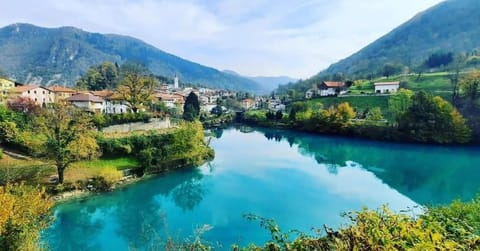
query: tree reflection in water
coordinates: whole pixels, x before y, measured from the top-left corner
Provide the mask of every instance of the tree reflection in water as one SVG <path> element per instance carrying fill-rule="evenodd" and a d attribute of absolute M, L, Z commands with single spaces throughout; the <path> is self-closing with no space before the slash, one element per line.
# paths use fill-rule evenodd
<path fill-rule="evenodd" d="M 262 128 L 258 130 L 269 140 L 280 140 L 285 139 L 291 147 L 296 146 L 302 155 L 314 158 L 318 164 L 325 166 L 331 174 L 336 175 L 340 169 L 349 167 L 349 163 L 358 163 L 357 166 L 372 173 L 391 187 L 420 204 L 441 204 L 448 203 L 455 199 L 471 200 L 480 190 L 480 183 L 476 182 L 480 179 L 480 175 L 474 163 L 480 163 L 479 148 L 466 148 L 390 143 L 311 134 Z"/>

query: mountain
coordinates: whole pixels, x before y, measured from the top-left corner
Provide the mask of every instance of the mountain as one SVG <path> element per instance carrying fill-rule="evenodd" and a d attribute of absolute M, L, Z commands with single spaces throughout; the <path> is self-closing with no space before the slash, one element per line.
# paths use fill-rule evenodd
<path fill-rule="evenodd" d="M 258 76 L 256 77 L 246 77 L 260 84 L 260 85 L 263 91 L 264 89 L 266 93 L 271 93 L 269 92 L 273 91 L 279 87 L 279 85 L 282 85 L 295 82 L 299 80 L 298 79 L 294 79 L 286 76 L 278 76 L 270 77 L 262 76 Z"/>
<path fill-rule="evenodd" d="M 264 94 L 268 94 L 276 89 L 281 85 L 292 83 L 293 83 L 299 80 L 297 79 L 291 78 L 287 76 L 258 76 L 254 77 L 246 76 L 242 76 L 243 77 L 247 78 L 259 84 L 261 89 L 260 93 Z M 236 72 L 231 70 L 223 70 L 223 72 L 233 75 L 237 76 L 241 76 L 239 73 Z"/>
<path fill-rule="evenodd" d="M 425 11 L 418 14 L 408 21 L 356 53 L 332 65 L 319 75 L 341 73 L 349 75 L 364 76 L 377 73 L 388 63 L 397 64 L 401 64 L 405 66 L 414 67 L 419 65 L 427 59 L 432 54 L 437 52 L 468 53 L 475 49 L 480 48 L 480 1 L 476 0 L 447 0 Z"/>
<path fill-rule="evenodd" d="M 74 85 L 77 79 L 84 74 L 89 67 L 107 61 L 115 62 L 120 64 L 126 61 L 142 62 L 156 75 L 171 77 L 178 74 L 182 82 L 197 84 L 209 87 L 258 92 L 260 88 L 257 83 L 249 79 L 224 73 L 213 68 L 189 61 L 163 51 L 138 39 L 126 36 L 107 34 L 91 33 L 72 27 L 50 28 L 43 28 L 28 24 L 13 24 L 0 29 L 0 68 L 10 76 L 20 82 L 40 83 L 45 85 L 58 84 Z"/>

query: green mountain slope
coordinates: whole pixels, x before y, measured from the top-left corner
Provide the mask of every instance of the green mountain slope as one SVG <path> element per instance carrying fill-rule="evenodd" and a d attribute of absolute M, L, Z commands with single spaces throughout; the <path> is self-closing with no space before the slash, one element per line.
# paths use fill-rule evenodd
<path fill-rule="evenodd" d="M 107 60 L 121 64 L 126 61 L 134 61 L 144 63 L 154 74 L 171 77 L 178 73 L 182 82 L 197 84 L 209 87 L 248 91 L 258 91 L 260 88 L 258 84 L 249 79 L 224 73 L 213 68 L 204 66 L 167 53 L 137 39 L 125 36 L 90 33 L 72 27 L 52 28 L 43 28 L 27 24 L 13 24 L 0 29 L 0 68 L 10 76 L 20 82 L 31 82 L 49 85 L 54 83 L 72 86 L 75 82 L 90 66 L 102 63 Z"/>
<path fill-rule="evenodd" d="M 447 0 L 417 15 L 408 21 L 358 52 L 332 65 L 327 69 L 318 75 L 334 74 L 340 72 L 344 74 L 358 76 L 365 76 L 379 72 L 386 63 L 401 64 L 410 67 L 418 66 L 432 54 L 439 51 L 456 53 L 469 52 L 480 47 L 480 1 L 476 0 Z"/>

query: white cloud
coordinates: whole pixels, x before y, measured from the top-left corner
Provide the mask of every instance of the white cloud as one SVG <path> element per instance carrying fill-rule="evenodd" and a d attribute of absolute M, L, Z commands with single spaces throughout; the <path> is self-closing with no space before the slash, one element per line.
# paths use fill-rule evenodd
<path fill-rule="evenodd" d="M 2 4 L 0 16 L 0 26 L 18 22 L 26 22 L 48 27 L 75 26 L 88 31 L 107 33 L 117 33 L 137 37 L 163 50 L 200 63 L 222 69 L 231 69 L 246 75 L 288 75 L 305 79 L 331 64 L 351 54 L 406 21 L 415 14 L 441 1 L 442 0 L 340 0 L 336 1 L 320 0 L 277 1 L 271 0 L 246 1 L 238 0 L 215 1 L 211 0 L 180 0 L 176 1 L 156 0 L 46 0 L 41 2 L 30 0 L 12 0 Z"/>

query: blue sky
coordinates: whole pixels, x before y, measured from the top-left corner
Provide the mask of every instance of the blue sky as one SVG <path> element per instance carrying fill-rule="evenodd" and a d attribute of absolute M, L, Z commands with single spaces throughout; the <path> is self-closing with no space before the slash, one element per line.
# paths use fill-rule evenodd
<path fill-rule="evenodd" d="M 420 12 L 443 0 L 226 0 L 220 1 L 206 0 L 23 0 L 1 0 L 0 13 L 0 27 L 14 23 L 23 22 L 49 27 L 74 26 L 90 32 L 113 33 L 134 36 L 163 50 L 190 60 L 222 70 L 229 69 L 244 75 L 257 76 L 272 76 L 285 75 L 297 78 L 306 78 L 315 74 L 329 65 L 355 52 Z"/>

